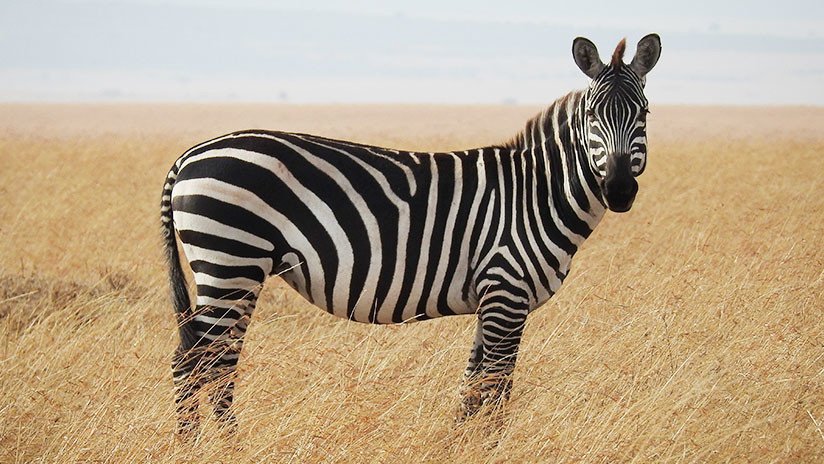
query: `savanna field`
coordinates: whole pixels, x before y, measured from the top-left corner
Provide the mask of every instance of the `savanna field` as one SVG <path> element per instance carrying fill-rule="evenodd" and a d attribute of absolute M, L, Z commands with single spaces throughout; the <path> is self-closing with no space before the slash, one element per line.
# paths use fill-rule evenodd
<path fill-rule="evenodd" d="M 529 317 L 502 430 L 496 431 L 481 417 L 457 428 L 453 423 L 459 383 L 472 341 L 475 319 L 458 317 L 399 326 L 371 326 L 343 321 L 314 308 L 277 279 L 267 283 L 250 327 L 241 361 L 236 402 L 240 429 L 234 438 L 221 437 L 210 417 L 194 446 L 176 442 L 170 361 L 177 338 L 160 241 L 159 196 L 169 166 L 190 145 L 235 129 L 260 128 L 300 131 L 411 150 L 453 150 L 501 142 L 514 135 L 539 108 L 519 106 L 24 105 L 0 104 L 0 462 L 497 462 L 824 462 L 824 108 L 773 108 L 654 107 L 649 118 L 649 160 L 633 210 L 625 214 L 609 213 L 573 260 L 572 271 L 558 295 Z"/>

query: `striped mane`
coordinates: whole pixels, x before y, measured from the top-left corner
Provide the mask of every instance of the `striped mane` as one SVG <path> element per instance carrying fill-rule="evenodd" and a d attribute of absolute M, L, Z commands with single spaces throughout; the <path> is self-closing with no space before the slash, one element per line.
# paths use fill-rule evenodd
<path fill-rule="evenodd" d="M 578 100 L 584 92 L 584 90 L 577 90 L 569 93 L 559 98 L 547 107 L 527 121 L 523 129 L 505 142 L 495 147 L 508 150 L 521 150 L 531 148 L 532 135 L 539 126 L 543 124 L 542 130 L 545 134 L 552 133 L 552 126 L 553 122 L 551 116 L 554 112 L 557 106 L 565 107 L 571 98 Z"/>
<path fill-rule="evenodd" d="M 623 65 L 623 57 L 625 52 L 626 46 L 626 40 L 624 37 L 618 44 L 612 56 L 611 65 L 615 67 L 619 67 Z"/>

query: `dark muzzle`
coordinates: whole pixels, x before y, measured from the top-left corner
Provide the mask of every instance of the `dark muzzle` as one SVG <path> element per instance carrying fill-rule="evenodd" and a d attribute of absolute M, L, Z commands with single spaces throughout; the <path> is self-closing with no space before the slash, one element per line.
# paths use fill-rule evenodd
<path fill-rule="evenodd" d="M 615 212 L 624 212 L 629 211 L 633 203 L 638 190 L 638 184 L 631 172 L 630 159 L 629 155 L 610 155 L 607 161 L 607 174 L 604 180 L 603 187 L 603 191 L 606 202 L 609 209 Z"/>

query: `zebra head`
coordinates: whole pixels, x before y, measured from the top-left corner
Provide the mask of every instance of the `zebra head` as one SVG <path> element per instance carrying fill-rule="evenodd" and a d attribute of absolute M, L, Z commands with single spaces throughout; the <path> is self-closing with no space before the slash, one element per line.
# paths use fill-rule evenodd
<path fill-rule="evenodd" d="M 602 62 L 595 45 L 587 39 L 579 37 L 573 42 L 573 56 L 578 67 L 592 80 L 582 99 L 585 138 L 589 163 L 599 182 L 605 203 L 610 210 L 623 213 L 630 209 L 638 189 L 636 177 L 644 171 L 647 151 L 646 132 L 646 116 L 648 112 L 648 103 L 643 92 L 647 74 L 655 65 L 660 55 L 661 46 L 658 34 L 649 34 L 639 41 L 635 56 L 627 66 L 623 61 L 626 40 L 621 40 L 614 52 L 609 66 Z"/>

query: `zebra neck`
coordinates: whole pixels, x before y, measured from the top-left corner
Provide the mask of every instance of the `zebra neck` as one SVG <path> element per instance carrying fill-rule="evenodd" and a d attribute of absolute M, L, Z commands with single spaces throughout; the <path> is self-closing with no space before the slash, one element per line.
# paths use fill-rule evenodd
<path fill-rule="evenodd" d="M 556 223 L 560 219 L 566 227 L 583 241 L 600 221 L 606 210 L 600 186 L 587 159 L 587 145 L 584 120 L 585 99 L 583 90 L 565 95 L 528 122 L 524 131 L 504 146 L 523 153 L 533 159 L 539 184 L 545 183 L 544 187 L 549 194 L 548 205 Z"/>

